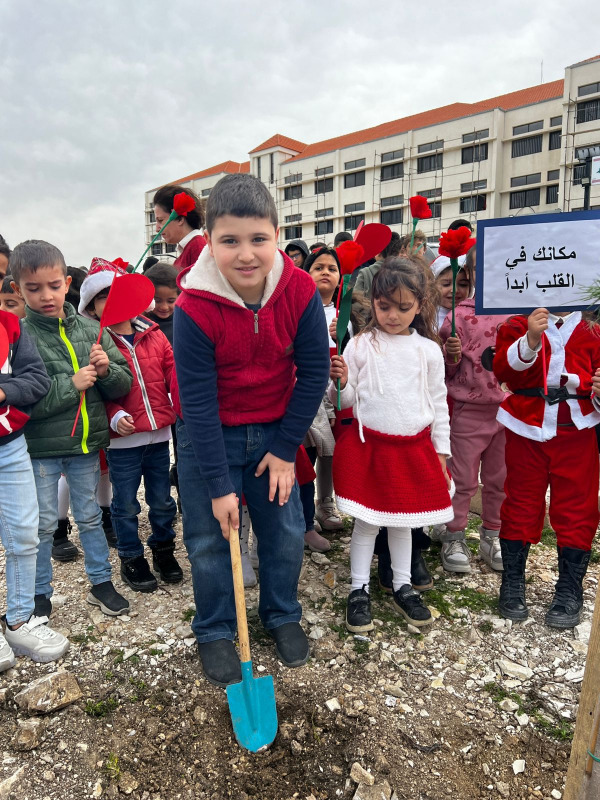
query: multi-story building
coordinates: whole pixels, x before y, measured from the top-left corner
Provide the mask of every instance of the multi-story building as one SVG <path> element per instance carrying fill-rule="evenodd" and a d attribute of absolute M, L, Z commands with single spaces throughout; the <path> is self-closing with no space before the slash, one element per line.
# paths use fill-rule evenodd
<path fill-rule="evenodd" d="M 250 172 L 261 179 L 274 196 L 279 214 L 281 242 L 301 237 L 309 243 L 319 240 L 330 242 L 339 230 L 354 231 L 360 222 L 383 222 L 402 234 L 408 232 L 411 224 L 408 198 L 418 193 L 428 198 L 434 217 L 420 224 L 432 242 L 457 217 L 475 220 L 524 214 L 579 210 L 583 207 L 587 182 L 587 207 L 600 208 L 600 186 L 589 187 L 589 156 L 600 155 L 600 55 L 566 68 L 565 78 L 474 103 L 456 103 L 309 145 L 278 134 L 249 151 L 249 162 L 228 161 L 171 182 L 187 186 L 204 198 L 225 173 Z M 151 189 L 146 195 L 146 242 L 151 239 L 155 231 Z M 154 253 L 165 252 L 165 243 L 154 245 Z"/>

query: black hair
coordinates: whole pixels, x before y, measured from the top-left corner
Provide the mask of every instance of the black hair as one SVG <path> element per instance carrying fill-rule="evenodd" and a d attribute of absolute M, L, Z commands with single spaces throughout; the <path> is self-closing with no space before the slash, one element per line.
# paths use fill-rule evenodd
<path fill-rule="evenodd" d="M 467 227 L 473 233 L 473 228 L 470 222 L 464 219 L 457 219 L 448 226 L 448 230 L 456 230 L 462 227 Z"/>
<path fill-rule="evenodd" d="M 159 189 L 155 194 L 153 200 L 153 205 L 162 207 L 169 215 L 173 210 L 173 201 L 176 194 L 183 193 L 189 196 L 195 203 L 195 208 L 187 213 L 185 218 L 187 222 L 192 229 L 199 229 L 203 227 L 204 221 L 203 204 L 199 197 L 191 190 L 178 185 L 166 185 Z"/>
<path fill-rule="evenodd" d="M 333 257 L 341 273 L 339 258 L 335 249 L 331 247 L 324 246 L 318 251 L 314 251 L 307 256 L 302 266 L 303 271 L 309 272 L 311 266 L 321 255 L 329 255 Z"/>
<path fill-rule="evenodd" d="M 318 249 L 326 248 L 328 246 L 323 242 L 317 242 L 312 245 L 309 248 L 310 251 L 313 252 Z"/>
<path fill-rule="evenodd" d="M 274 199 L 265 185 L 257 178 L 249 174 L 236 173 L 224 176 L 217 183 L 211 191 L 206 206 L 206 229 L 210 234 L 217 219 L 226 215 L 242 218 L 252 217 L 260 219 L 268 219 L 276 231 L 278 227 L 278 218 Z"/>
<path fill-rule="evenodd" d="M 388 257 L 397 256 L 401 250 L 402 239 L 397 232 L 393 231 L 390 242 L 384 249 L 381 253 L 384 259 Z"/>
<path fill-rule="evenodd" d="M 2 281 L 0 288 L 0 292 L 6 294 L 16 294 L 11 286 L 11 282 L 14 280 L 11 274 L 7 274 Z"/>
<path fill-rule="evenodd" d="M 11 251 L 5 239 L 0 234 L 0 255 L 5 255 L 9 260 Z"/>
<path fill-rule="evenodd" d="M 342 231 L 337 233 L 334 239 L 334 247 L 339 246 L 343 242 L 352 240 L 352 235 L 346 231 Z"/>
<path fill-rule="evenodd" d="M 17 245 L 10 255 L 9 264 L 9 270 L 16 284 L 19 284 L 25 271 L 34 272 L 41 268 L 59 266 L 62 270 L 65 277 L 67 276 L 67 267 L 62 253 L 56 246 L 41 240 L 28 240 Z"/>
<path fill-rule="evenodd" d="M 178 274 L 178 269 L 166 262 L 159 261 L 147 270 L 145 274 L 151 281 L 155 287 L 159 287 L 164 286 L 176 290 L 179 292 L 176 281 Z"/>
<path fill-rule="evenodd" d="M 159 262 L 159 259 L 154 256 L 150 256 L 145 259 L 145 260 L 142 267 L 142 272 L 144 273 L 150 268 Z"/>
<path fill-rule="evenodd" d="M 83 282 L 87 275 L 87 270 L 77 267 L 67 266 L 67 273 L 72 279 L 66 295 L 65 300 L 71 304 L 77 309 L 80 301 L 80 289 Z"/>

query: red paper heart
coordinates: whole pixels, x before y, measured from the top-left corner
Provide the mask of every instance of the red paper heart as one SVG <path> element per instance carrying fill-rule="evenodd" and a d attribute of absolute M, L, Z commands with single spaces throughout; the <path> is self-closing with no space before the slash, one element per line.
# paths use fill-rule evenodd
<path fill-rule="evenodd" d="M 391 241 L 392 232 L 388 225 L 377 223 L 370 223 L 362 227 L 357 236 L 355 241 L 363 248 L 364 252 L 363 263 L 369 260 L 379 253 L 383 251 Z"/>
<path fill-rule="evenodd" d="M 4 326 L 0 322 L 0 367 L 3 366 L 7 358 L 9 351 L 9 341 L 7 332 Z"/>
<path fill-rule="evenodd" d="M 154 285 L 146 275 L 131 273 L 124 275 L 117 275 L 113 280 L 101 318 L 100 323 L 101 328 L 120 323 L 133 318 L 146 310 L 152 302 L 155 291 Z"/>

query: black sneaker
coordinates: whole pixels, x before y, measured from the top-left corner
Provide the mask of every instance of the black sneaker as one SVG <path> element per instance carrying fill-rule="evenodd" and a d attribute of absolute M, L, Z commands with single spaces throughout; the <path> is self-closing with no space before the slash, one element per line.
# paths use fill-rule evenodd
<path fill-rule="evenodd" d="M 92 586 L 86 599 L 88 603 L 99 607 L 104 614 L 111 616 L 116 616 L 127 613 L 130 607 L 128 601 L 116 591 L 111 581 L 105 581 L 105 582 Z"/>
<path fill-rule="evenodd" d="M 413 545 L 411 555 L 411 583 L 414 589 L 418 591 L 425 591 L 432 588 L 434 584 L 433 579 L 424 560 L 421 549 Z"/>
<path fill-rule="evenodd" d="M 52 605 L 51 600 L 44 595 L 34 595 L 34 607 L 33 616 L 40 617 L 45 617 L 49 618 L 52 612 Z"/>
<path fill-rule="evenodd" d="M 370 598 L 368 593 L 363 585 L 363 588 L 352 591 L 348 596 L 346 614 L 346 627 L 349 632 L 356 633 L 362 633 L 370 631 L 374 629 L 374 625 L 372 622 L 370 604 Z"/>
<path fill-rule="evenodd" d="M 306 663 L 310 655 L 310 649 L 308 640 L 304 631 L 298 622 L 289 622 L 268 631 L 268 632 L 274 640 L 277 655 L 280 661 L 285 665 L 289 667 L 299 667 Z"/>
<path fill-rule="evenodd" d="M 158 583 L 155 577 L 151 571 L 147 561 L 143 555 L 132 558 L 125 558 L 121 557 L 121 568 L 120 573 L 123 580 L 129 587 L 135 591 L 147 593 L 155 591 L 158 587 Z"/>
<path fill-rule="evenodd" d="M 211 684 L 222 688 L 233 683 L 238 683 L 242 681 L 240 661 L 239 657 L 232 641 L 225 639 L 220 639 L 205 643 L 198 643 L 198 649 L 203 671 L 206 678 Z"/>
<path fill-rule="evenodd" d="M 432 620 L 432 615 L 428 608 L 424 604 L 420 594 L 409 584 L 403 584 L 393 595 L 393 605 L 409 623 L 417 627 L 429 624 Z"/>
<path fill-rule="evenodd" d="M 66 563 L 76 560 L 79 554 L 79 550 L 68 538 L 72 530 L 71 522 L 67 519 L 58 519 L 57 528 L 53 535 L 52 558 L 57 561 Z"/>
<path fill-rule="evenodd" d="M 183 579 L 183 572 L 174 555 L 175 545 L 171 543 L 164 544 L 151 547 L 153 567 L 158 573 L 163 581 L 173 584 L 180 583 Z"/>
<path fill-rule="evenodd" d="M 102 515 L 102 525 L 105 535 L 108 546 L 116 549 L 118 543 L 116 534 L 113 527 L 111 514 L 109 507 L 101 507 Z"/>

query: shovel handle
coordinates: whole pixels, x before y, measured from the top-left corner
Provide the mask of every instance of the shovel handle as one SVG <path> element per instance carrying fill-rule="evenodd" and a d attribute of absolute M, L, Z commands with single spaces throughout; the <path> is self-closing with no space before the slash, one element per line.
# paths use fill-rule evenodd
<path fill-rule="evenodd" d="M 229 538 L 235 600 L 240 656 L 241 662 L 247 662 L 251 661 L 246 609 L 239 536 L 238 530 L 230 526 Z"/>

